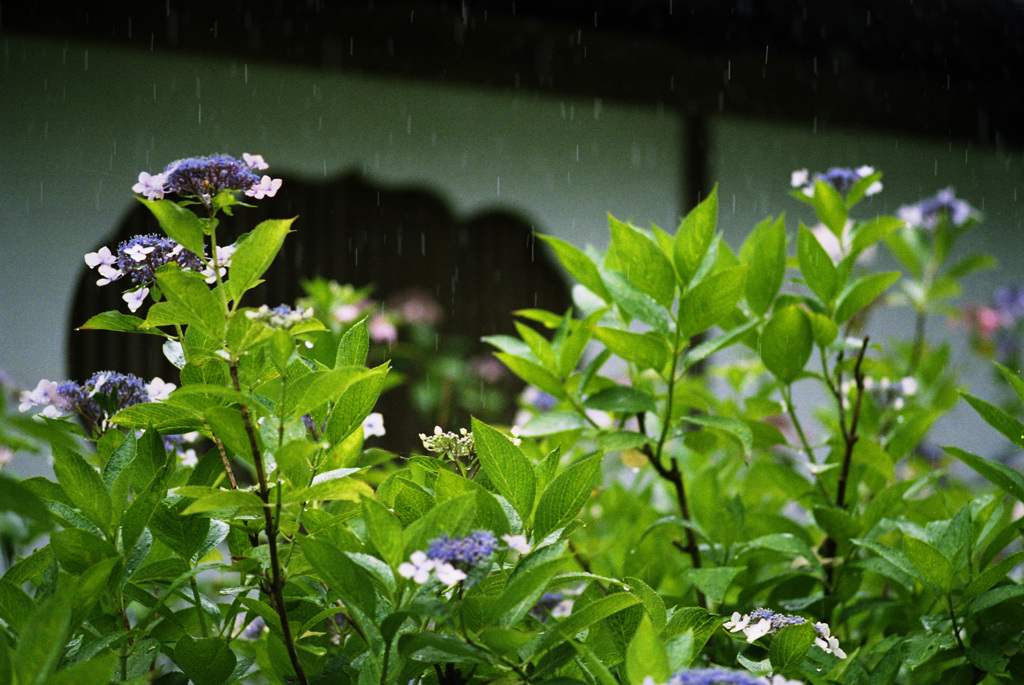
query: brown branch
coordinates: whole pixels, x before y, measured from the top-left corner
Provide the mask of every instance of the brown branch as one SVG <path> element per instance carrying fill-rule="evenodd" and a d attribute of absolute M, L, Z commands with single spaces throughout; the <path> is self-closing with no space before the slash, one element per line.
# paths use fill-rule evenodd
<path fill-rule="evenodd" d="M 258 447 L 254 426 L 245 403 L 239 405 L 251 449 L 258 482 L 259 496 L 263 503 L 263 509 L 270 561 L 270 580 L 265 579 L 261 584 L 262 588 L 270 598 L 273 607 L 280 619 L 283 639 L 298 680 L 301 685 L 308 685 L 308 681 L 298 656 L 288 619 L 283 594 L 283 586 L 277 544 L 277 531 L 273 513 L 270 506 L 269 489 L 261 453 Z M 236 363 L 232 362 L 229 366 L 234 389 L 241 392 Z M 280 498 L 277 505 L 279 514 L 280 506 Z"/>

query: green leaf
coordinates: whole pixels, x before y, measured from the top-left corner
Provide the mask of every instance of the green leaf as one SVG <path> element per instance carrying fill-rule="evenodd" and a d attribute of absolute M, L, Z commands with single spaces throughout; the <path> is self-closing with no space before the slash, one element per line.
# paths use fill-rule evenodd
<path fill-rule="evenodd" d="M 120 656 L 114 652 L 108 652 L 85 661 L 78 661 L 63 670 L 57 672 L 46 681 L 46 685 L 92 685 L 109 682 L 111 675 L 117 666 Z M 0 677 L 0 683 L 4 682 Z"/>
<path fill-rule="evenodd" d="M 156 335 L 164 335 L 158 331 L 142 327 L 143 319 L 116 311 L 107 311 L 93 316 L 75 330 L 106 330 L 120 332 L 135 332 Z"/>
<path fill-rule="evenodd" d="M 650 369 L 660 372 L 667 362 L 671 353 L 670 346 L 667 339 L 662 333 L 655 331 L 648 331 L 644 333 L 636 333 L 615 328 L 603 327 L 595 327 L 592 334 L 611 351 L 625 361 L 637 364 L 639 370 Z"/>
<path fill-rule="evenodd" d="M 163 199 L 155 201 L 137 198 L 142 204 L 146 206 L 155 217 L 163 230 L 171 239 L 179 243 L 186 249 L 198 255 L 204 254 L 205 248 L 203 224 L 199 218 L 191 211 L 175 202 Z"/>
<path fill-rule="evenodd" d="M 1024 424 L 1003 410 L 982 399 L 965 392 L 959 393 L 983 419 L 989 425 L 1000 433 L 1018 447 L 1024 448 Z"/>
<path fill-rule="evenodd" d="M 782 553 L 797 561 L 802 557 L 805 562 L 810 563 L 818 572 L 823 572 L 823 567 L 817 555 L 803 539 L 788 533 L 778 533 L 762 536 L 751 541 L 746 545 L 751 549 L 766 549 Z"/>
<path fill-rule="evenodd" d="M 244 240 L 240 241 L 232 256 L 229 275 L 232 300 L 238 300 L 244 293 L 257 284 L 280 250 L 285 237 L 290 231 L 290 227 L 295 219 L 271 219 L 261 222 Z"/>
<path fill-rule="evenodd" d="M 117 550 L 107 541 L 91 533 L 79 529 L 70 528 L 54 532 L 50 538 L 51 547 L 57 560 L 64 569 L 73 574 L 82 574 L 89 568 L 109 558 L 118 556 Z"/>
<path fill-rule="evenodd" d="M 807 227 L 801 224 L 798 234 L 797 251 L 800 269 L 806 283 L 825 306 L 831 305 L 838 288 L 836 268 L 831 258 L 818 239 Z"/>
<path fill-rule="evenodd" d="M 0 512 L 7 511 L 12 512 L 22 519 L 34 522 L 41 531 L 51 528 L 51 516 L 43 501 L 34 493 L 14 479 L 0 473 Z"/>
<path fill-rule="evenodd" d="M 948 593 L 953 580 L 953 568 L 950 560 L 931 545 L 926 542 L 910 536 L 903 536 L 903 552 L 917 570 L 920 576 L 924 578 L 935 588 L 943 593 Z"/>
<path fill-rule="evenodd" d="M 0 578 L 0 618 L 16 631 L 20 632 L 25 621 L 30 618 L 34 605 L 32 598 L 20 587 L 14 582 L 8 580 L 5 573 L 5 578 Z M 5 641 L 0 640 L 0 643 L 6 644 Z"/>
<path fill-rule="evenodd" d="M 494 355 L 503 363 L 517 376 L 528 384 L 533 385 L 545 392 L 559 399 L 566 399 L 567 395 L 560 381 L 552 374 L 539 365 L 521 357 L 505 352 L 498 352 Z"/>
<path fill-rule="evenodd" d="M 658 245 L 650 238 L 633 227 L 616 219 L 609 214 L 609 221 L 611 236 L 611 243 L 606 257 L 605 266 L 624 274 L 631 283 L 667 308 L 672 304 L 675 295 L 676 281 L 672 263 Z"/>
<path fill-rule="evenodd" d="M 534 534 L 536 539 L 540 540 L 570 521 L 577 515 L 591 495 L 598 482 L 600 474 L 601 458 L 599 453 L 575 462 L 557 476 L 547 487 L 539 500 L 534 520 Z"/>
<path fill-rule="evenodd" d="M 551 246 L 559 260 L 573 278 L 596 295 L 606 302 L 612 303 L 612 298 L 601 277 L 596 264 L 585 254 L 573 245 L 553 236 L 539 235 L 539 237 Z"/>
<path fill-rule="evenodd" d="M 312 567 L 329 586 L 333 592 L 337 592 L 359 626 L 374 647 L 382 643 L 377 622 L 377 596 L 369 573 L 342 553 L 336 546 L 329 542 L 311 537 L 300 537 L 299 546 Z"/>
<path fill-rule="evenodd" d="M 749 455 L 753 448 L 753 433 L 750 427 L 745 421 L 730 417 L 715 415 L 696 415 L 681 415 L 680 420 L 686 423 L 724 431 L 737 439 L 745 454 Z"/>
<path fill-rule="evenodd" d="M 352 384 L 371 373 L 367 368 L 358 366 L 348 366 L 327 370 L 315 371 L 292 380 L 288 384 L 279 412 L 284 418 L 298 418 L 326 404 L 336 402 Z"/>
<path fill-rule="evenodd" d="M 399 639 L 399 653 L 408 658 L 429 663 L 474 663 L 481 664 L 488 663 L 487 653 L 476 646 L 468 644 L 456 636 L 423 632 L 403 634 Z"/>
<path fill-rule="evenodd" d="M 261 515 L 263 508 L 263 502 L 255 492 L 239 490 L 228 490 L 198 486 L 188 486 L 187 491 L 184 487 L 178 490 L 181 494 L 196 498 L 181 514 L 185 516 L 216 511 L 232 511 L 236 514 L 243 513 L 254 515 Z"/>
<path fill-rule="evenodd" d="M 204 418 L 215 436 L 234 454 L 251 464 L 253 460 L 253 454 L 248 430 L 239 409 L 234 407 L 214 407 L 207 410 Z"/>
<path fill-rule="evenodd" d="M 521 322 L 515 321 L 514 325 L 520 336 L 529 348 L 534 358 L 540 363 L 542 367 L 556 377 L 558 376 L 559 368 L 551 342 L 531 327 Z"/>
<path fill-rule="evenodd" d="M 577 430 L 583 428 L 587 425 L 584 419 L 579 413 L 572 411 L 549 410 L 538 414 L 530 418 L 520 429 L 520 436 L 525 437 L 539 437 L 572 430 Z"/>
<path fill-rule="evenodd" d="M 363 517 L 369 540 L 380 556 L 392 566 L 396 567 L 404 561 L 404 553 L 405 541 L 401 522 L 398 517 L 375 499 L 371 498 L 364 498 L 361 502 Z"/>
<path fill-rule="evenodd" d="M 219 638 L 213 637 L 194 640 L 187 635 L 178 640 L 174 648 L 173 660 L 195 685 L 219 685 L 225 683 L 235 669 L 237 658 L 226 642 Z"/>
<path fill-rule="evenodd" d="M 681 333 L 688 338 L 704 331 L 714 325 L 722 323 L 735 308 L 740 299 L 744 296 L 748 265 L 741 265 L 724 269 L 703 280 L 684 295 L 679 306 L 679 325 Z"/>
<path fill-rule="evenodd" d="M 187 324 L 197 326 L 207 335 L 217 341 L 222 341 L 225 337 L 227 318 L 226 306 L 221 302 L 204 281 L 202 276 L 194 272 L 181 270 L 172 264 L 161 267 L 157 272 L 156 280 L 163 294 L 179 313 L 185 315 Z"/>
<path fill-rule="evenodd" d="M 511 503 L 525 523 L 530 520 L 535 496 L 536 483 L 532 465 L 517 446 L 513 445 L 508 437 L 474 417 L 472 421 L 472 431 L 476 449 L 482 469 L 497 491 Z"/>
<path fill-rule="evenodd" d="M 178 555 L 187 560 L 191 559 L 205 543 L 210 527 L 210 519 L 198 516 L 182 516 L 177 509 L 173 509 L 164 503 L 159 503 L 154 509 L 149 522 L 149 527 L 154 536 Z"/>
<path fill-rule="evenodd" d="M 149 427 L 153 427 L 166 434 L 171 435 L 180 434 L 201 429 L 203 425 L 201 416 L 191 409 L 172 405 L 165 402 L 146 402 L 130 406 L 122 410 L 112 417 L 111 422 L 122 427 L 133 429 L 145 429 Z"/>
<path fill-rule="evenodd" d="M 769 649 L 769 659 L 775 672 L 784 674 L 798 672 L 798 668 L 807 652 L 814 643 L 817 636 L 814 626 L 809 622 L 801 624 L 786 626 L 773 636 Z"/>
<path fill-rule="evenodd" d="M 535 606 L 556 574 L 565 567 L 566 559 L 556 558 L 535 565 L 523 572 L 518 573 L 504 585 L 501 593 L 488 608 L 487 624 L 498 623 L 503 627 L 514 627 Z"/>
<path fill-rule="evenodd" d="M 632 685 L 640 685 L 648 678 L 653 678 L 653 683 L 663 683 L 668 681 L 670 674 L 669 662 L 665 647 L 662 643 L 648 616 L 644 614 L 637 629 L 628 645 L 626 653 L 626 673 L 628 682 Z"/>
<path fill-rule="evenodd" d="M 738 574 L 746 570 L 746 567 L 734 566 L 724 566 L 709 568 L 691 568 L 684 571 L 684 575 L 704 594 L 713 601 L 721 602 L 727 589 Z"/>
<path fill-rule="evenodd" d="M 667 335 L 671 334 L 672 330 L 668 309 L 660 304 L 650 296 L 633 286 L 623 275 L 615 271 L 602 269 L 601 274 L 608 289 L 611 293 L 617 306 L 631 317 L 636 319 Z"/>
<path fill-rule="evenodd" d="M 819 218 L 837 237 L 841 237 L 848 218 L 848 212 L 844 200 L 837 190 L 830 184 L 821 180 L 816 180 L 811 204 L 814 208 Z"/>
<path fill-rule="evenodd" d="M 571 638 L 586 628 L 619 612 L 640 603 L 640 599 L 634 595 L 626 592 L 618 592 L 600 598 L 575 611 L 569 616 L 553 624 L 532 647 L 536 647 L 533 653 L 547 651 L 559 644 Z"/>
<path fill-rule="evenodd" d="M 745 287 L 746 301 L 755 314 L 764 315 L 769 309 L 783 282 L 786 264 L 786 237 L 784 221 L 784 215 L 773 221 L 769 218 L 759 223 L 748 237 L 740 251 L 740 260 L 749 265 Z"/>
<path fill-rule="evenodd" d="M 615 386 L 603 389 L 587 397 L 583 404 L 585 408 L 613 412 L 634 414 L 640 412 L 654 412 L 658 408 L 654 399 L 648 392 L 634 388 L 622 386 Z"/>
<path fill-rule="evenodd" d="M 684 287 L 688 286 L 699 268 L 715 238 L 718 209 L 717 184 L 708 197 L 699 203 L 682 221 L 675 235 L 673 254 L 674 265 L 680 282 Z"/>
<path fill-rule="evenodd" d="M 338 345 L 334 368 L 346 366 L 365 366 L 369 345 L 369 339 L 367 321 L 364 317 L 343 334 Z"/>
<path fill-rule="evenodd" d="M 876 299 L 888 288 L 899 279 L 902 274 L 897 271 L 873 274 L 857 279 L 849 288 L 845 290 L 838 300 L 835 319 L 837 324 L 843 323 L 869 305 Z"/>
<path fill-rule="evenodd" d="M 95 523 L 103 529 L 107 528 L 111 522 L 112 506 L 109 493 L 99 473 L 76 452 L 53 445 L 54 472 L 58 481 L 72 502 Z"/>
<path fill-rule="evenodd" d="M 1024 503 L 1024 477 L 1017 471 L 997 462 L 992 461 L 953 446 L 945 446 L 941 448 L 957 458 L 992 483 L 1020 501 Z"/>
<path fill-rule="evenodd" d="M 42 685 L 56 669 L 63 654 L 68 633 L 71 627 L 72 609 L 75 593 L 66 591 L 42 602 L 27 621 L 19 637 L 17 648 L 11 660 L 17 685 Z"/>
<path fill-rule="evenodd" d="M 347 438 L 361 428 L 363 422 L 373 409 L 384 387 L 389 367 L 386 363 L 364 373 L 350 384 L 334 402 L 327 422 L 326 431 L 329 440 L 336 444 Z"/>
<path fill-rule="evenodd" d="M 771 373 L 783 383 L 789 384 L 798 378 L 810 357 L 813 347 L 813 329 L 805 311 L 799 305 L 790 305 L 774 312 L 772 317 L 766 325 L 759 339 L 759 353 L 762 361 Z"/>
<path fill-rule="evenodd" d="M 888 234 L 904 225 L 904 222 L 892 216 L 886 215 L 881 215 L 858 226 L 852 237 L 850 255 L 855 258 L 862 252 L 885 238 Z"/>
<path fill-rule="evenodd" d="M 838 336 L 838 325 L 829 317 L 819 313 L 805 310 L 805 312 L 808 316 L 811 324 L 813 337 L 815 344 L 822 348 L 828 347 Z"/>

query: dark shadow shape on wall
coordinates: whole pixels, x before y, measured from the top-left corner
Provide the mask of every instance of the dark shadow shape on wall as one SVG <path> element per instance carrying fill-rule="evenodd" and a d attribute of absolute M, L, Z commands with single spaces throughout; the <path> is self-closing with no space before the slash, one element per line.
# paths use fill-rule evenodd
<path fill-rule="evenodd" d="M 534 307 L 562 313 L 572 305 L 568 289 L 547 245 L 537 239 L 531 226 L 508 211 L 487 211 L 462 220 L 436 193 L 417 187 L 384 187 L 351 172 L 322 184 L 286 179 L 278 195 L 255 202 L 256 208 L 236 208 L 235 217 L 224 217 L 218 232 L 218 242 L 226 245 L 264 219 L 298 217 L 280 255 L 264 276 L 265 282 L 244 298 L 248 306 L 289 304 L 302 295 L 301 280 L 320 277 L 358 286 L 374 284 L 373 298 L 380 301 L 414 288 L 431 294 L 445 311 L 439 333 L 460 336 L 470 342 L 468 355 L 488 354 L 492 348 L 480 342 L 481 335 L 514 334 L 511 311 Z M 80 381 L 101 370 L 114 370 L 149 378 L 177 379 L 177 372 L 163 356 L 160 337 L 89 330 L 75 331 L 68 347 L 69 376 Z M 417 434 L 433 430 L 418 418 L 403 389 L 386 392 L 376 408 L 384 413 L 388 435 L 380 441 L 386 448 L 405 452 L 417 448 Z M 98 313 L 110 310 L 127 311 L 119 283 L 98 287 L 96 271 L 84 270 L 77 283 L 71 317 L 72 329 Z M 103 244 L 113 249 L 134 235 L 160 232 L 152 215 L 141 205 L 132 210 Z M 514 393 L 523 386 L 513 382 L 507 388 Z"/>

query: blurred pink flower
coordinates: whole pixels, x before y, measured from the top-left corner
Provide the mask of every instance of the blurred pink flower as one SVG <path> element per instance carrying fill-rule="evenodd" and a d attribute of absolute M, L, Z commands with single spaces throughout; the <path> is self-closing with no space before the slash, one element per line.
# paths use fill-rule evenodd
<path fill-rule="evenodd" d="M 368 330 L 370 338 L 375 342 L 392 344 L 397 341 L 397 330 L 393 323 L 382 313 L 375 313 L 370 318 L 368 324 Z"/>
<path fill-rule="evenodd" d="M 443 320 L 444 313 L 441 307 L 431 295 L 423 289 L 414 288 L 402 292 L 390 298 L 388 305 L 390 309 L 396 311 L 402 322 L 413 325 L 435 326 Z"/>

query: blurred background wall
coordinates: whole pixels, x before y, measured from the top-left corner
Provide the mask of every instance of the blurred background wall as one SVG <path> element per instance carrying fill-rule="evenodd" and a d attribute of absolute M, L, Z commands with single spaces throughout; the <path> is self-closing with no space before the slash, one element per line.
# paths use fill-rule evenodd
<path fill-rule="evenodd" d="M 495 208 L 514 211 L 536 230 L 582 245 L 605 246 L 607 212 L 641 226 L 674 227 L 683 213 L 718 182 L 721 228 L 733 246 L 767 213 L 810 218 L 787 194 L 791 170 L 870 165 L 884 172 L 885 192 L 860 206 L 861 217 L 890 211 L 949 186 L 985 213 L 985 225 L 965 249 L 991 251 L 1000 258 L 1000 269 L 968 281 L 962 303 L 985 301 L 995 286 L 1024 280 L 1024 137 L 1018 121 L 1024 94 L 1024 13 L 1016 0 L 816 3 L 641 1 L 629 2 L 413 2 L 345 4 L 259 2 L 225 8 L 194 2 L 143 3 L 104 2 L 0 7 L 0 368 L 22 386 L 33 387 L 39 378 L 63 379 L 67 345 L 75 344 L 69 301 L 86 252 L 98 247 L 134 205 L 130 189 L 140 170 L 157 171 L 178 157 L 215 153 L 263 153 L 273 172 L 313 181 L 356 170 L 381 185 L 429 187 L 461 216 Z M 954 362 L 969 375 L 975 393 L 991 394 L 988 366 L 970 353 L 963 330 L 933 320 L 930 335 L 952 340 Z M 962 443 L 964 435 L 986 429 L 966 410 L 939 428 L 939 441 Z M 873 321 L 872 336 L 880 341 L 904 331 L 903 318 Z"/>

